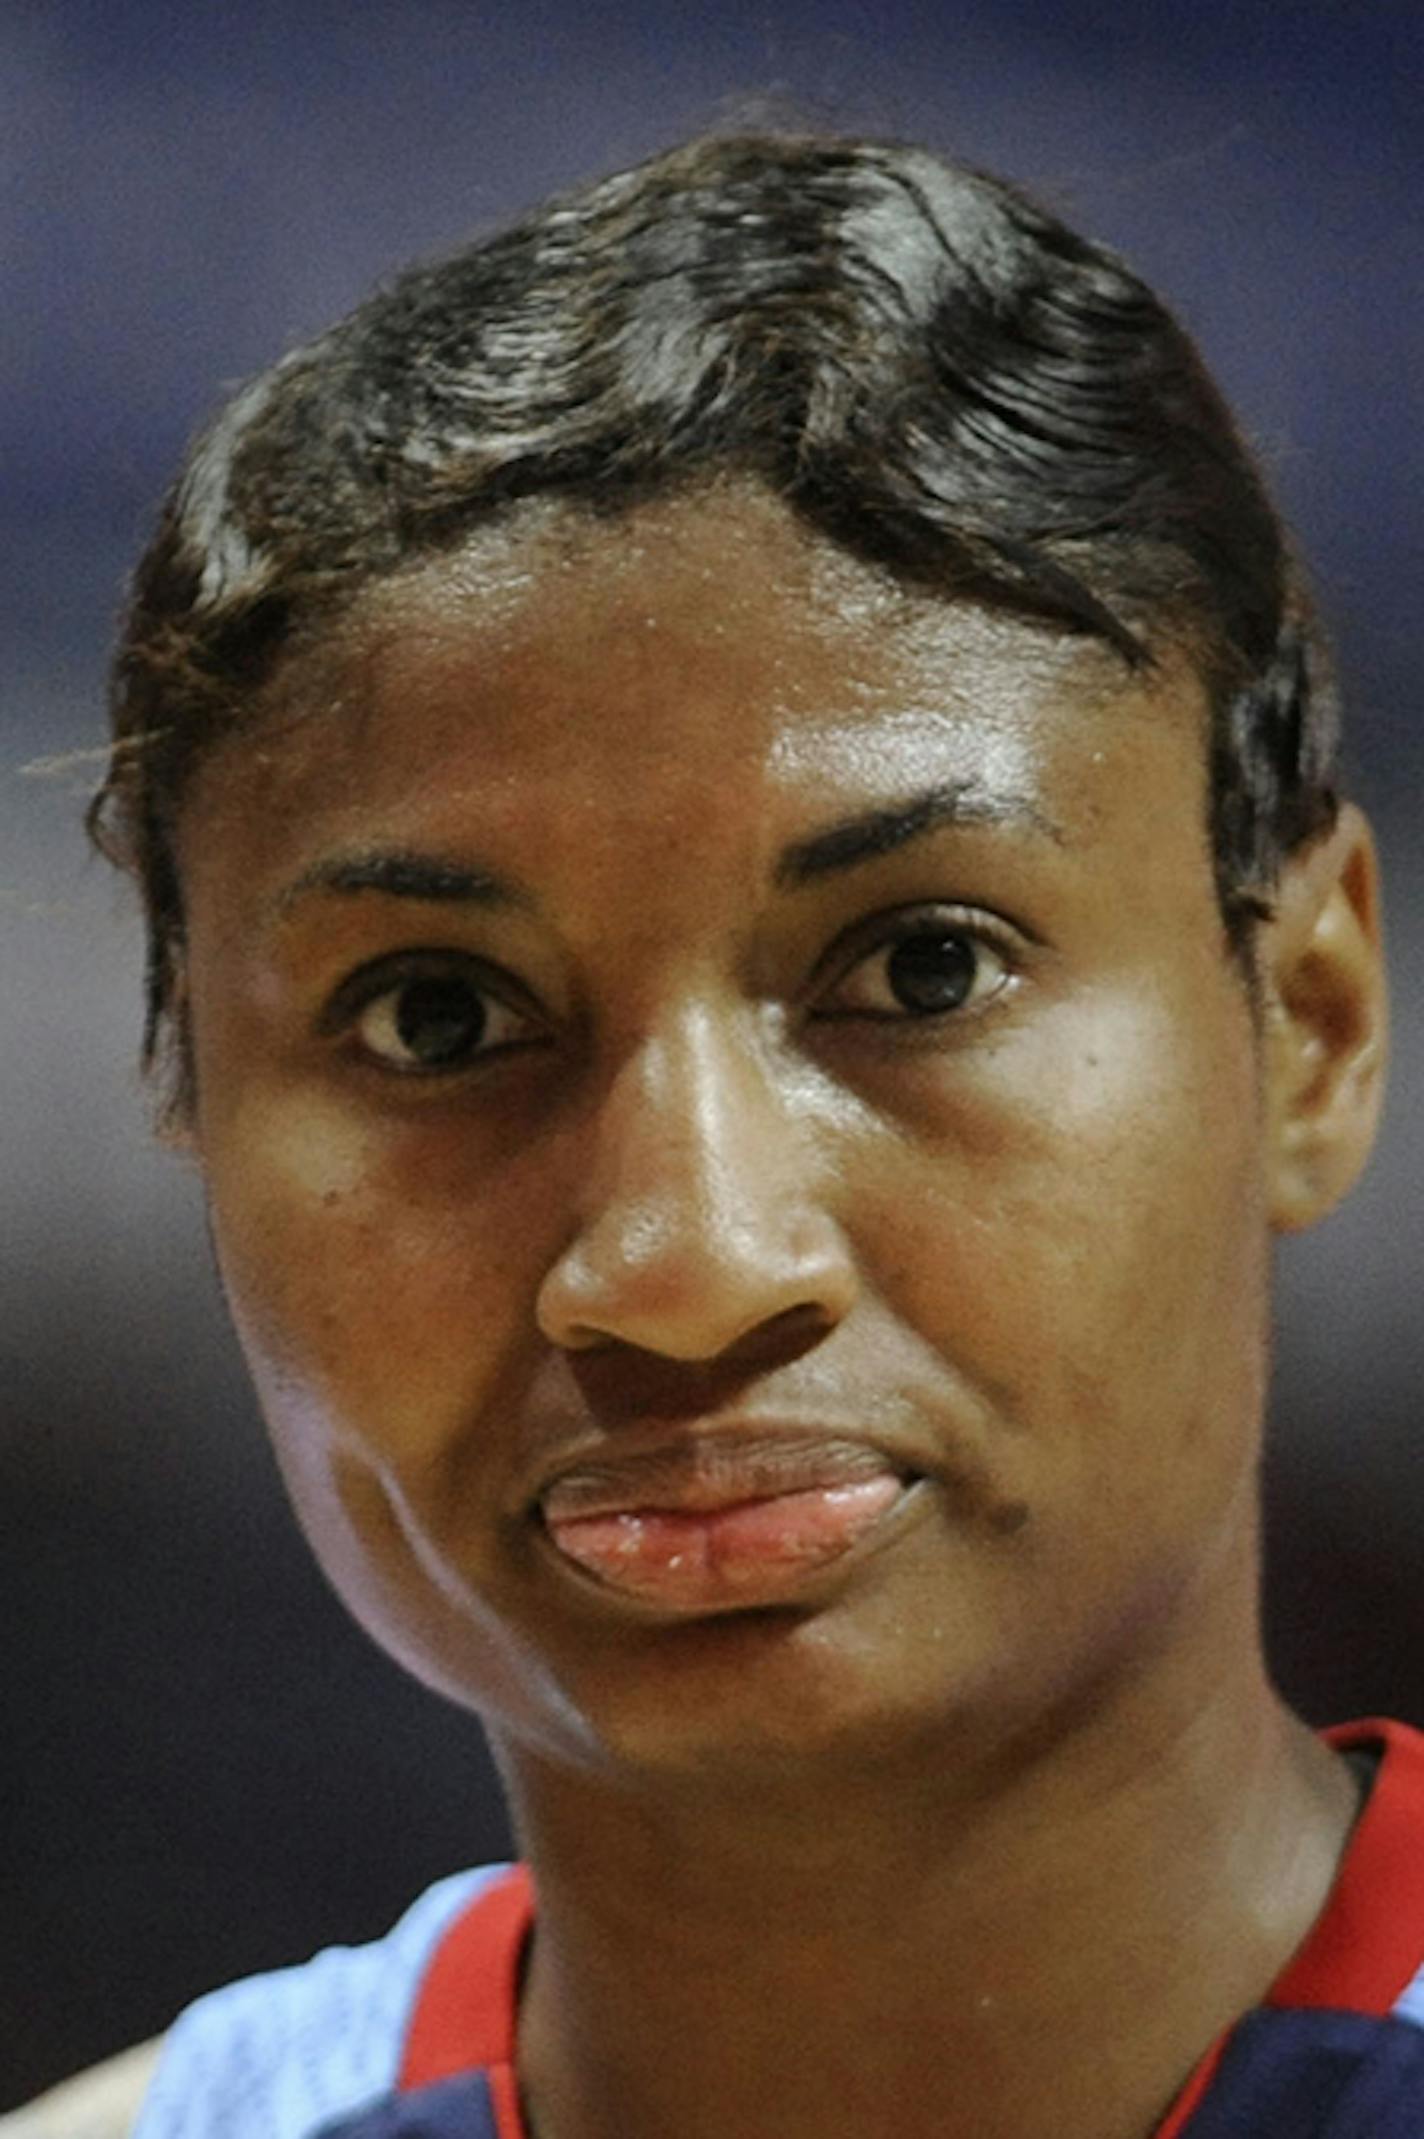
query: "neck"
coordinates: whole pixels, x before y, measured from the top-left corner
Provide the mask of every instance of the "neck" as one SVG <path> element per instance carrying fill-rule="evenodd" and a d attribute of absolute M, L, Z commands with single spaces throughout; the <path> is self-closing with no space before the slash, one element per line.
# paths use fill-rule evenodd
<path fill-rule="evenodd" d="M 512 1796 L 539 1888 L 539 1926 L 521 2016 L 521 2074 L 537 2139 L 706 2139 L 732 2131 L 742 2139 L 859 2139 L 891 2129 L 908 2139 L 1016 2139 L 1049 2128 L 1063 2139 L 1147 2139 L 1202 2051 L 1245 2008 L 1258 2001 L 1322 1907 L 1356 1806 L 1348 1773 L 1275 1699 L 1251 1644 L 1235 1676 L 1170 1688 L 1160 1677 L 1124 1685 L 1026 1751 L 947 1731 L 939 1747 L 867 1773 L 748 1776 L 745 1789 L 611 1788 L 504 1752 Z"/>

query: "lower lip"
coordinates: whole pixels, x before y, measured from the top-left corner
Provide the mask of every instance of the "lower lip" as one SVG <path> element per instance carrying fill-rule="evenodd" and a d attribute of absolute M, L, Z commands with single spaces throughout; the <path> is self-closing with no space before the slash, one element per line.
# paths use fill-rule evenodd
<path fill-rule="evenodd" d="M 640 1508 L 582 1516 L 546 1518 L 546 1530 L 557 1552 L 609 1590 L 668 1609 L 690 1611 L 791 1602 L 804 1579 L 843 1558 L 885 1520 L 909 1490 L 902 1478 L 886 1474 L 838 1485 L 798 1490 L 708 1509 Z"/>

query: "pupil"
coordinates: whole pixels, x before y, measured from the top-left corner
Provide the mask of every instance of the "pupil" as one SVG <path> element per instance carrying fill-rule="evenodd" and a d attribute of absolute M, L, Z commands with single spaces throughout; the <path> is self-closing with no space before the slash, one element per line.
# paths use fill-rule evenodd
<path fill-rule="evenodd" d="M 961 934 L 928 932 L 906 938 L 894 948 L 887 965 L 891 987 L 904 1008 L 929 1014 L 959 1007 L 971 994 L 976 974 L 977 958 L 973 944 Z"/>
<path fill-rule="evenodd" d="M 442 1064 L 463 1056 L 478 1044 L 486 1023 L 486 1011 L 480 998 L 463 984 L 437 978 L 412 981 L 401 990 L 397 1000 L 395 1024 L 402 1043 L 417 1060 L 426 1065 Z"/>

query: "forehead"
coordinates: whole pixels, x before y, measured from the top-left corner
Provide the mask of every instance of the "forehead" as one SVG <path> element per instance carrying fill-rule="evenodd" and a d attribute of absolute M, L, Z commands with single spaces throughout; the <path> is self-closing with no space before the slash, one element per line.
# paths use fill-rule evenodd
<path fill-rule="evenodd" d="M 1139 678 L 1103 643 L 974 603 L 918 593 L 809 530 L 759 489 L 728 484 L 603 518 L 544 500 L 520 508 L 451 551 L 368 587 L 337 625 L 286 660 L 255 728 L 218 755 L 216 789 L 283 820 L 379 806 L 413 815 L 478 799 L 482 817 L 557 807 L 565 817 L 585 798 L 624 818 L 644 813 L 673 782 L 697 797 L 704 816 L 734 814 L 748 792 L 795 791 L 809 809 L 849 791 L 892 799 L 934 776 L 1023 797 L 1051 784 L 1063 809 L 1098 809 L 1105 783 L 1127 783 L 1150 816 L 1163 780 L 1162 748 L 1182 764 L 1193 796 L 1204 787 L 1203 700 L 1197 676 L 1181 661 Z M 1179 779 L 1169 803 L 1181 815 Z"/>

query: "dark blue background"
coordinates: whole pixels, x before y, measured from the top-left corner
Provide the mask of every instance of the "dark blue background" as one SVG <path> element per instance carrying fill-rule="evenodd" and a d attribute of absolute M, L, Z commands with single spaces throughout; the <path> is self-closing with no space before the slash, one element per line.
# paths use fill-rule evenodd
<path fill-rule="evenodd" d="M 325 321 L 406 256 L 438 249 L 554 187 L 637 157 L 696 127 L 791 104 L 809 121 L 916 137 L 1027 179 L 1083 226 L 1125 249 L 1186 315 L 1264 455 L 1336 622 L 1353 712 L 1357 785 L 1383 832 L 1399 995 L 1398 1081 L 1381 1160 L 1348 1209 L 1282 1259 L 1281 1362 L 1271 1486 L 1273 1644 L 1286 1685 L 1316 1717 L 1385 1706 L 1424 1720 L 1419 1250 L 1424 1151 L 1414 1099 L 1422 1047 L 1419 676 L 1424 672 L 1420 215 L 1424 13 L 1401 0 L 1096 8 L 1063 0 L 799 0 L 679 11 L 644 0 L 412 0 L 220 7 L 65 0 L 0 18 L 0 936 L 3 1247 L 0 1251 L 0 1606 L 8 1639 L 0 1791 L 0 2105 L 164 2022 L 178 2002 L 223 1977 L 381 1928 L 424 1880 L 500 1845 L 500 1822 L 474 1725 L 410 1687 L 346 1625 L 292 1535 L 211 1284 L 197 1198 L 181 1162 L 152 1148 L 130 1062 L 137 1031 L 138 943 L 126 902 L 84 857 L 76 822 L 101 732 L 102 665 L 125 570 L 184 439 L 224 386 Z"/>

